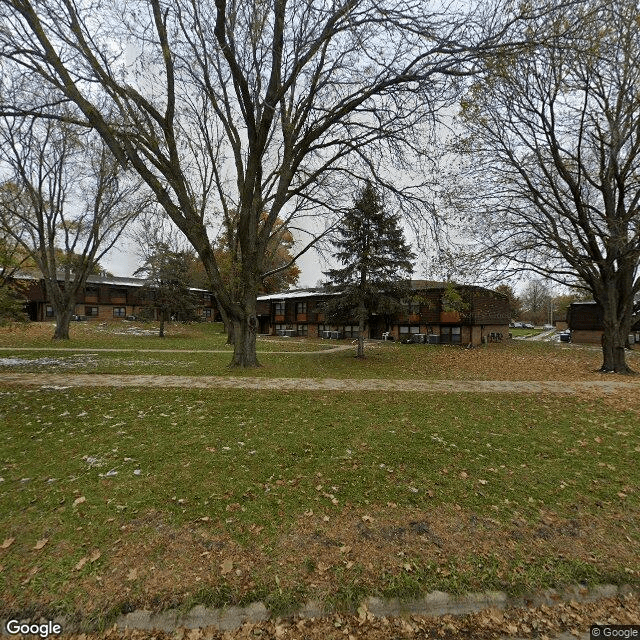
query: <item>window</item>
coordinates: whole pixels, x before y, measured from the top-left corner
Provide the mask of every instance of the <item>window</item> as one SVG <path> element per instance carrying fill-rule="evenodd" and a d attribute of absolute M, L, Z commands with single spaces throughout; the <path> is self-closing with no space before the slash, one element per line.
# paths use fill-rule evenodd
<path fill-rule="evenodd" d="M 99 308 L 96 306 L 85 306 L 85 311 L 84 315 L 90 317 L 97 317 L 99 314 Z"/>
<path fill-rule="evenodd" d="M 210 318 L 212 314 L 212 310 L 208 308 L 207 309 L 203 309 L 201 312 L 201 316 L 206 318 Z"/>
<path fill-rule="evenodd" d="M 114 307 L 113 310 L 113 316 L 117 318 L 122 318 L 126 316 L 126 307 Z"/>
<path fill-rule="evenodd" d="M 461 326 L 442 326 L 440 330 L 440 343 L 461 344 Z"/>
<path fill-rule="evenodd" d="M 344 337 L 347 338 L 355 338 L 359 336 L 359 326 L 357 325 L 346 325 L 344 328 Z"/>
<path fill-rule="evenodd" d="M 285 304 L 284 300 L 279 302 L 275 302 L 274 305 L 274 314 L 277 315 L 284 315 L 285 313 Z"/>
<path fill-rule="evenodd" d="M 53 306 L 51 305 L 46 305 L 45 310 L 45 316 L 49 318 L 54 317 L 55 314 L 54 313 Z"/>
<path fill-rule="evenodd" d="M 409 313 L 412 315 L 416 315 L 420 314 L 420 302 L 418 301 L 411 301 L 409 305 Z"/>
<path fill-rule="evenodd" d="M 308 336 L 308 325 L 306 324 L 298 324 L 297 327 L 297 335 L 300 336 Z"/>
<path fill-rule="evenodd" d="M 85 295 L 86 297 L 95 298 L 97 302 L 97 300 L 99 293 L 99 289 L 96 287 L 86 287 L 85 290 Z"/>
<path fill-rule="evenodd" d="M 208 302 L 211 302 L 212 300 L 212 295 L 209 293 L 205 293 L 204 296 L 204 300 Z"/>
<path fill-rule="evenodd" d="M 297 302 L 296 305 L 296 314 L 306 314 L 307 312 L 307 302 Z"/>
<path fill-rule="evenodd" d="M 416 334 L 420 333 L 419 328 L 419 326 L 418 326 L 401 325 L 399 328 L 399 332 L 400 336 L 407 336 L 411 334 Z"/>
<path fill-rule="evenodd" d="M 110 299 L 126 299 L 127 292 L 126 289 L 112 289 L 110 293 Z"/>
<path fill-rule="evenodd" d="M 276 334 L 280 334 L 279 333 L 284 331 L 287 329 L 287 325 L 285 324 L 275 324 L 275 328 Z"/>

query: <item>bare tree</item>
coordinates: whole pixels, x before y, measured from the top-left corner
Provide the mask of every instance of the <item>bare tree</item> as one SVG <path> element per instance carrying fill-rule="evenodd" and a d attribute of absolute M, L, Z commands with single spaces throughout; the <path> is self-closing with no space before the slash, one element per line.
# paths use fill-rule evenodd
<path fill-rule="evenodd" d="M 542 324 L 548 316 L 548 312 L 552 297 L 550 288 L 544 280 L 540 279 L 531 279 L 524 289 L 521 296 L 522 305 L 524 309 L 524 317 L 535 324 Z"/>
<path fill-rule="evenodd" d="M 220 309 L 234 326 L 234 366 L 256 366 L 256 293 L 269 270 L 264 260 L 279 218 L 290 231 L 308 236 L 294 259 L 304 253 L 347 207 L 353 184 L 366 177 L 402 199 L 404 210 L 425 211 L 424 172 L 431 126 L 440 106 L 450 102 L 455 85 L 448 80 L 470 73 L 506 39 L 524 40 L 508 0 L 497 0 L 464 16 L 429 9 L 422 0 L 261 1 L 257 0 L 146 0 L 132 4 L 94 0 L 88 4 L 59 0 L 0 0 L 0 13 L 6 27 L 0 32 L 0 54 L 11 64 L 44 80 L 78 108 L 78 119 L 96 129 L 122 164 L 132 166 L 151 188 L 162 207 L 195 248 L 204 265 Z M 234 293 L 224 284 L 213 248 L 213 236 L 225 221 L 237 230 L 239 285 Z M 47 111 L 47 104 L 0 105 L 3 111 Z M 404 185 L 392 189 L 393 172 L 402 172 Z"/>
<path fill-rule="evenodd" d="M 462 148 L 470 156 L 466 176 L 474 185 L 465 204 L 466 212 L 476 212 L 477 241 L 494 262 L 509 269 L 525 268 L 560 283 L 585 287 L 604 310 L 603 371 L 629 372 L 625 357 L 625 345 L 634 314 L 634 299 L 640 290 L 640 108 L 640 28 L 635 0 L 615 0 L 609 4 L 586 2 L 574 11 L 580 28 L 531 51 L 529 57 L 503 57 L 474 84 L 463 103 L 462 120 L 468 128 Z M 566 31 L 566 12 L 559 11 L 541 24 L 551 36 Z"/>
<path fill-rule="evenodd" d="M 4 233 L 20 245 L 33 260 L 44 279 L 45 288 L 57 319 L 53 339 L 69 339 L 69 322 L 74 312 L 77 294 L 84 286 L 88 275 L 119 237 L 128 221 L 137 214 L 145 202 L 138 197 L 141 186 L 140 181 L 127 179 L 117 161 L 100 139 L 87 131 L 53 120 L 8 116 L 0 120 L 0 163 L 5 179 L 0 188 L 0 223 Z"/>

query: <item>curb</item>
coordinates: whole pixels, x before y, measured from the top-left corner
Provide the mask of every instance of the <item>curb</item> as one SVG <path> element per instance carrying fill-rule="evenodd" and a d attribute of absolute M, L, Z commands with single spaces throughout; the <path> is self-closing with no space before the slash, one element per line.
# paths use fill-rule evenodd
<path fill-rule="evenodd" d="M 493 591 L 455 596 L 439 591 L 434 591 L 420 598 L 405 600 L 390 598 L 369 597 L 362 601 L 356 613 L 376 617 L 404 617 L 411 616 L 436 617 L 445 615 L 462 616 L 488 609 L 504 610 L 511 608 L 552 606 L 571 601 L 583 603 L 593 602 L 601 599 L 635 594 L 636 590 L 629 585 L 599 585 L 589 588 L 582 585 L 575 585 L 562 590 L 549 589 L 523 597 L 510 597 L 505 592 Z M 200 604 L 184 615 L 173 609 L 159 614 L 147 611 L 135 611 L 119 617 L 116 622 L 118 629 L 157 630 L 169 632 L 181 627 L 188 629 L 212 627 L 220 631 L 233 631 L 248 623 L 260 623 L 270 619 L 271 615 L 264 603 L 259 602 L 243 607 L 232 607 L 220 609 L 208 609 Z M 339 611 L 323 606 L 321 602 L 310 600 L 295 612 L 289 614 L 304 619 L 321 618 L 331 616 Z"/>
<path fill-rule="evenodd" d="M 369 597 L 362 601 L 356 612 L 361 617 L 406 617 L 410 616 L 437 617 L 445 615 L 462 616 L 487 609 L 504 610 L 512 608 L 551 606 L 569 602 L 587 603 L 618 596 L 634 595 L 638 591 L 629 585 L 599 585 L 591 587 L 576 585 L 561 590 L 547 589 L 530 595 L 511 597 L 500 591 L 491 591 L 455 596 L 437 590 L 419 598 L 408 600 L 389 598 Z M 178 609 L 172 609 L 161 612 L 138 610 L 119 616 L 114 623 L 118 630 L 152 631 L 173 632 L 178 628 L 191 629 L 212 628 L 219 631 L 235 631 L 247 623 L 255 624 L 265 622 L 273 617 L 263 602 L 256 602 L 244 607 L 228 607 L 216 609 L 198 605 L 186 613 Z M 340 612 L 312 599 L 296 611 L 287 614 L 302 619 L 314 619 L 328 617 Z M 65 618 L 61 617 L 51 621 L 60 625 L 65 634 L 79 632 L 77 622 L 68 624 Z M 48 621 L 41 619 L 20 620 L 21 623 L 41 624 Z M 2 620 L 0 634 L 8 636 L 6 625 L 9 620 Z"/>

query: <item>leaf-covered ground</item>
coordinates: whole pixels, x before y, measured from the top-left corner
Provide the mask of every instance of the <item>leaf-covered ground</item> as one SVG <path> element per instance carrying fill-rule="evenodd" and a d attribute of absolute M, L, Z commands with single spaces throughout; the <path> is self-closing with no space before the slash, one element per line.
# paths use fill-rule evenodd
<path fill-rule="evenodd" d="M 640 583 L 639 471 L 636 462 L 640 444 L 638 399 L 609 396 L 593 399 L 565 396 L 451 394 L 414 396 L 401 393 L 333 393 L 124 389 L 87 389 L 6 389 L 0 397 L 3 450 L 0 472 L 0 587 L 3 594 L 3 615 L 32 611 L 62 611 L 98 622 L 136 607 L 163 609 L 177 606 L 241 604 L 262 599 L 274 612 L 287 613 L 311 597 L 348 610 L 368 595 L 410 597 L 436 589 L 455 593 L 499 589 L 514 593 L 578 583 Z"/>
<path fill-rule="evenodd" d="M 515 609 L 504 611 L 490 610 L 461 617 L 446 615 L 435 619 L 417 616 L 399 617 L 374 617 L 362 609 L 355 615 L 338 614 L 322 619 L 302 619 L 290 617 L 257 624 L 247 624 L 235 631 L 220 632 L 213 629 L 179 629 L 170 633 L 124 630 L 113 628 L 101 634 L 86 634 L 67 636 L 76 640 L 112 640 L 123 638 L 134 640 L 272 640 L 468 640 L 500 640 L 510 638 L 535 638 L 539 640 L 551 640 L 563 632 L 574 638 L 582 637 L 592 624 L 640 624 L 640 598 L 629 596 L 585 604 L 573 602 L 559 604 L 553 607 L 546 606 Z"/>

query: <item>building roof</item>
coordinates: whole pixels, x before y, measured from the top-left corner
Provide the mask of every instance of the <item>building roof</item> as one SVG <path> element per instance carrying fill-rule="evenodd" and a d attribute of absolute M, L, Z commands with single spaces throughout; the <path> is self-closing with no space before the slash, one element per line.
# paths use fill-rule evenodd
<path fill-rule="evenodd" d="M 276 301 L 314 296 L 320 296 L 339 295 L 340 291 L 327 291 L 322 289 L 312 288 L 298 290 L 292 290 L 259 296 L 257 301 Z M 447 288 L 448 282 L 427 280 L 411 280 L 410 285 L 413 291 L 437 290 Z M 490 291 L 506 298 L 506 295 L 487 288 L 476 285 L 464 285 L 453 283 L 456 287 L 475 290 Z"/>
<path fill-rule="evenodd" d="M 131 276 L 126 277 L 122 277 L 104 274 L 105 275 L 89 275 L 86 280 L 86 284 L 91 285 L 110 285 L 132 287 L 142 287 L 147 284 L 147 280 L 143 278 L 139 278 Z M 42 273 L 26 272 L 21 272 L 15 275 L 15 279 L 30 280 L 39 280 L 43 278 Z M 202 292 L 206 293 L 210 290 L 190 286 L 189 291 Z M 58 274 L 58 280 L 64 280 L 64 276 Z"/>

